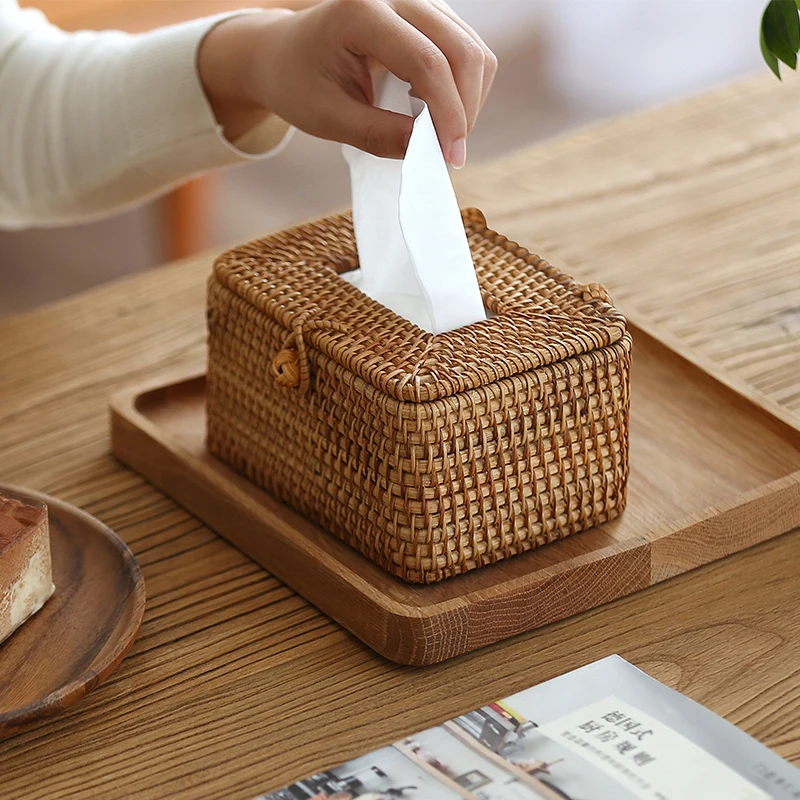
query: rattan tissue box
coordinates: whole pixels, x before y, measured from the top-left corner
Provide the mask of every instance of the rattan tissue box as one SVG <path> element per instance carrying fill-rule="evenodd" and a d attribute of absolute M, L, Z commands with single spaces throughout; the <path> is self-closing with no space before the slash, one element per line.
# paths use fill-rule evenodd
<path fill-rule="evenodd" d="M 624 318 L 611 304 L 602 287 L 582 285 L 488 227 L 480 211 L 467 210 L 463 217 L 489 319 L 436 337 L 400 317 L 338 276 L 359 263 L 350 214 L 328 217 L 236 248 L 218 257 L 208 286 L 207 446 L 211 454 L 291 506 L 389 572 L 409 582 L 431 583 L 508 558 L 610 520 L 624 509 L 628 471 L 629 384 L 631 341 Z"/>

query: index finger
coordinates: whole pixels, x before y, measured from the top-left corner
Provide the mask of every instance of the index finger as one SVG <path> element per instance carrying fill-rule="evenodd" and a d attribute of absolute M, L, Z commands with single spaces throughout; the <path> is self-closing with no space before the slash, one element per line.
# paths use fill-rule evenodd
<path fill-rule="evenodd" d="M 498 60 L 494 53 L 472 27 L 457 15 L 445 0 L 429 0 L 432 4 L 470 35 L 483 50 L 485 59 L 484 67 L 482 93 L 480 107 L 482 108 L 492 87 L 498 66 Z"/>
<path fill-rule="evenodd" d="M 356 55 L 373 57 L 397 77 L 411 84 L 415 94 L 428 104 L 445 158 L 452 163 L 459 142 L 465 139 L 468 129 L 466 112 L 447 58 L 434 43 L 387 5 L 380 3 L 365 3 L 347 28 L 346 47 Z"/>

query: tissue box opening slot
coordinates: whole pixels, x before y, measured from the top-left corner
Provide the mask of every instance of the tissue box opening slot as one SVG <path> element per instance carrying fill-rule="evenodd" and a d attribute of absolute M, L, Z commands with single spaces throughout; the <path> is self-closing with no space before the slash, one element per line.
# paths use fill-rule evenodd
<path fill-rule="evenodd" d="M 386 308 L 401 309 L 395 312 L 401 317 L 414 321 L 416 315 L 415 310 L 417 299 L 416 295 L 406 295 L 400 292 L 381 292 L 376 302 L 380 302 Z M 366 296 L 371 296 L 371 293 L 364 291 L 361 284 L 363 274 L 357 264 L 353 266 L 346 260 L 342 258 L 341 262 L 344 268 L 340 270 L 338 261 L 327 264 L 328 268 L 337 274 L 340 279 L 348 283 Z M 493 318 L 496 314 L 484 304 L 484 312 L 487 320 Z M 408 313 L 402 313 L 402 309 L 408 307 Z"/>

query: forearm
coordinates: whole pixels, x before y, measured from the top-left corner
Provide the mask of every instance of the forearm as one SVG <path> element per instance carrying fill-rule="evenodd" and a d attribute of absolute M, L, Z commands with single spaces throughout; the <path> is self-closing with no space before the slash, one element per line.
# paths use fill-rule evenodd
<path fill-rule="evenodd" d="M 266 14 L 242 16 L 227 20 L 210 31 L 201 44 L 198 55 L 198 74 L 214 114 L 228 140 L 234 141 L 263 121 L 271 111 L 262 104 L 254 100 L 247 76 L 257 69 L 260 46 L 259 30 L 262 25 L 267 24 L 284 15 L 291 15 L 293 11 L 273 9 Z"/>
<path fill-rule="evenodd" d="M 197 50 L 216 21 L 210 18 L 137 36 L 109 32 L 65 34 L 32 15 L 16 10 L 0 24 L 0 226 L 9 227 L 70 222 L 104 214 L 159 192 L 198 173 L 243 160 L 246 156 L 226 143 L 197 75 Z M 261 140 L 268 146 L 278 142 L 288 127 L 279 121 Z M 263 112 L 253 122 L 266 119 Z"/>

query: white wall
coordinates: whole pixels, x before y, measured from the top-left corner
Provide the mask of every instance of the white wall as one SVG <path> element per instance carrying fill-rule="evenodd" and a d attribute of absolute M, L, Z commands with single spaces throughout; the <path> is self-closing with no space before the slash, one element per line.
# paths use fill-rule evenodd
<path fill-rule="evenodd" d="M 563 100 L 585 109 L 603 113 L 627 110 L 673 98 L 762 67 L 758 43 L 759 20 L 767 0 L 491 0 L 451 0 L 451 4 L 500 53 L 522 43 L 545 46 L 547 80 Z"/>

